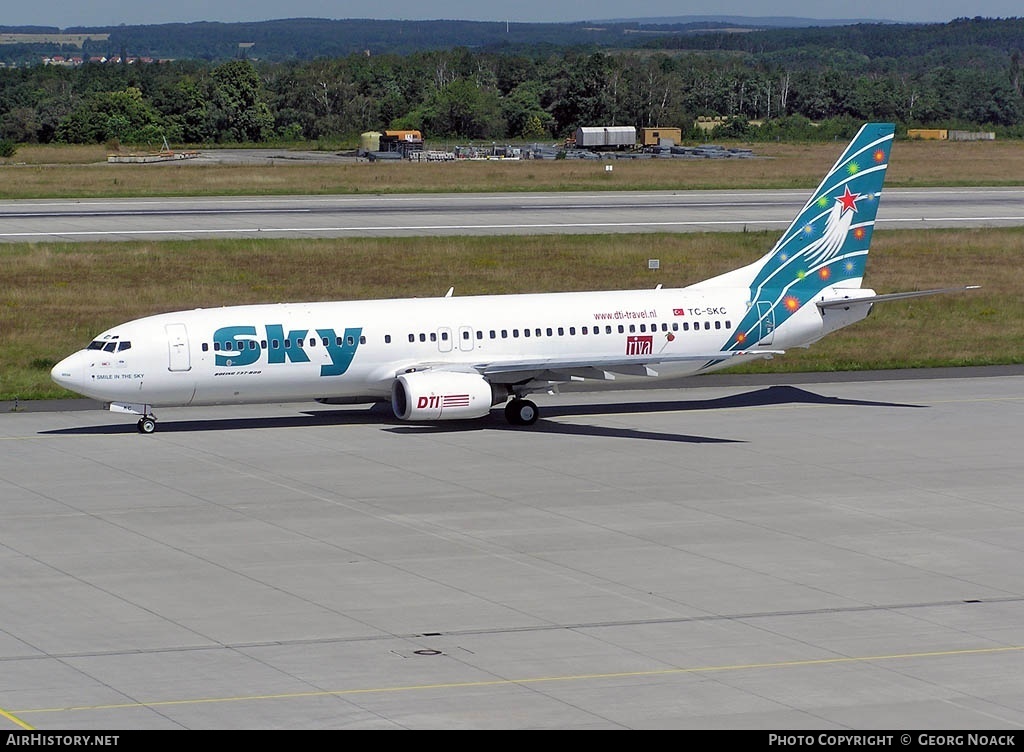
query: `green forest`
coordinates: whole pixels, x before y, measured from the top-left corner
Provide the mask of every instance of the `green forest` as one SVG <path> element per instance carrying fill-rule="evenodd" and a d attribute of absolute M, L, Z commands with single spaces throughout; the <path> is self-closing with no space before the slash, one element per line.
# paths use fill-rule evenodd
<path fill-rule="evenodd" d="M 333 146 L 357 143 L 359 134 L 368 130 L 419 129 L 426 139 L 550 141 L 568 137 L 580 126 L 681 127 L 687 139 L 708 139 L 692 125 L 701 115 L 728 119 L 711 137 L 775 140 L 830 139 L 847 136 L 864 120 L 887 120 L 900 126 L 993 131 L 1000 138 L 1024 138 L 1024 19 L 964 19 L 945 24 L 907 25 L 884 24 L 759 30 L 745 33 L 689 33 L 653 28 L 628 47 L 619 33 L 605 43 L 559 45 L 549 39 L 474 46 L 459 45 L 455 35 L 447 46 L 401 52 L 319 55 L 315 46 L 295 55 L 270 60 L 197 53 L 195 58 L 154 61 L 85 62 L 78 65 L 17 65 L 0 69 L 0 150 L 35 143 L 158 145 L 164 140 L 177 145 L 318 143 Z"/>

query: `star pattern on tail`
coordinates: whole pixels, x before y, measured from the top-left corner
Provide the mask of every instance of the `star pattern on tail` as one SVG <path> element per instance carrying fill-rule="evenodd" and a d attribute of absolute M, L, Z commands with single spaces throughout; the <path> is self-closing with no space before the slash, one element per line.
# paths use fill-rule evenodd
<path fill-rule="evenodd" d="M 843 195 L 835 197 L 835 201 L 828 213 L 822 235 L 797 254 L 804 257 L 808 264 L 812 266 L 829 260 L 837 255 L 842 248 L 851 227 L 857 209 L 855 204 L 862 196 L 851 192 L 847 185 Z"/>

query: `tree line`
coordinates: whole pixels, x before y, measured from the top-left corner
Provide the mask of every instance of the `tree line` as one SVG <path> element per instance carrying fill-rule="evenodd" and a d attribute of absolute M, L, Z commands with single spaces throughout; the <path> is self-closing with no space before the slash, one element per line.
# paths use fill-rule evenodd
<path fill-rule="evenodd" d="M 890 120 L 904 127 L 936 127 L 994 131 L 1001 137 L 1024 138 L 1024 104 L 1020 52 L 1006 39 L 953 61 L 932 48 L 899 64 L 875 65 L 852 46 L 825 56 L 817 43 L 800 49 L 778 45 L 756 50 L 715 47 L 710 37 L 700 44 L 708 49 L 649 48 L 624 50 L 564 49 L 518 53 L 472 50 L 460 47 L 398 55 L 365 55 L 273 62 L 240 59 L 218 62 L 192 60 L 139 64 L 86 63 L 76 67 L 42 66 L 0 69 L 0 140 L 10 143 L 91 143 L 212 145 L 311 142 L 354 145 L 362 131 L 418 128 L 428 140 L 561 140 L 581 126 L 681 127 L 687 139 L 707 138 L 693 126 L 700 115 L 727 118 L 715 137 L 737 136 L 752 139 L 806 139 L 845 136 L 863 120 Z"/>

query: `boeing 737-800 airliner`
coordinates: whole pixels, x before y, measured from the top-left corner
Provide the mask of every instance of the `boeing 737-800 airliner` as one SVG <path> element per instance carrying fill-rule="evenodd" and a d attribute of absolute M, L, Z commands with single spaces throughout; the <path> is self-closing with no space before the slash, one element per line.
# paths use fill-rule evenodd
<path fill-rule="evenodd" d="M 530 426 L 539 414 L 528 394 L 555 391 L 560 383 L 588 379 L 653 379 L 703 373 L 783 353 L 787 347 L 807 347 L 829 333 L 865 318 L 875 302 L 964 289 L 929 290 L 879 295 L 861 286 L 894 133 L 893 124 L 870 123 L 863 126 L 773 249 L 751 264 L 685 288 L 501 295 L 404 299 L 235 306 L 160 314 L 125 323 L 100 334 L 86 348 L 65 358 L 52 369 L 52 380 L 67 389 L 106 403 L 110 410 L 139 415 L 138 431 L 153 433 L 156 407 L 316 400 L 327 404 L 389 402 L 398 420 L 421 421 L 480 418 L 502 403 L 509 423 Z"/>

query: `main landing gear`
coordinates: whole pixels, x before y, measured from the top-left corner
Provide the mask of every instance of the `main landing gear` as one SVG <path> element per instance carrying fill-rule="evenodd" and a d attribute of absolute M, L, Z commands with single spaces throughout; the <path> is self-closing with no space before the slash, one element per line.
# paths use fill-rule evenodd
<path fill-rule="evenodd" d="M 540 415 L 536 404 L 529 400 L 523 399 L 517 397 L 508 402 L 505 407 L 505 417 L 509 424 L 521 426 L 529 426 L 534 424 Z"/>
<path fill-rule="evenodd" d="M 150 415 L 146 415 L 139 419 L 137 423 L 137 429 L 140 434 L 151 434 L 155 431 L 156 425 L 156 418 Z"/>

